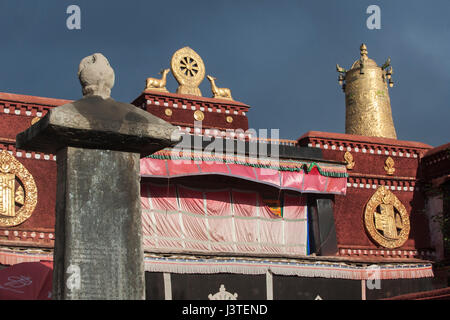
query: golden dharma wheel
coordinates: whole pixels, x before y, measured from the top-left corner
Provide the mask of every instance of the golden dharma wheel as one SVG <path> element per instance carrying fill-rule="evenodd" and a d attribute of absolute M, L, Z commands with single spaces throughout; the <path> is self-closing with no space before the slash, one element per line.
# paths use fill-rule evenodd
<path fill-rule="evenodd" d="M 202 96 L 201 92 L 198 87 L 205 77 L 205 66 L 202 59 L 195 51 L 188 47 L 185 47 L 175 52 L 171 61 L 171 69 L 172 73 L 179 84 L 180 85 L 177 90 L 177 93 L 184 94 L 188 94 Z"/>

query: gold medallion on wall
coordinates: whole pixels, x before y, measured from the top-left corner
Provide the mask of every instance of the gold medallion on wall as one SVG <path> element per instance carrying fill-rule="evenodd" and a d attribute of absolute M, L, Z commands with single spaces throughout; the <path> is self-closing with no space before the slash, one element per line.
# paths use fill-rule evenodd
<path fill-rule="evenodd" d="M 166 108 L 165 111 L 165 115 L 169 117 L 171 117 L 173 113 L 171 109 L 170 108 Z"/>
<path fill-rule="evenodd" d="M 194 119 L 197 121 L 203 121 L 205 117 L 204 113 L 202 111 L 198 110 L 194 112 Z"/>
<path fill-rule="evenodd" d="M 205 77 L 205 66 L 202 59 L 195 51 L 188 47 L 185 47 L 175 52 L 171 60 L 171 69 L 172 73 L 179 84 L 176 93 L 202 96 L 200 89 L 198 87 Z"/>
<path fill-rule="evenodd" d="M 371 239 L 376 243 L 387 248 L 397 248 L 402 246 L 408 239 L 410 230 L 410 222 L 408 214 L 404 206 L 394 194 L 384 186 L 380 186 L 367 203 L 364 214 L 364 225 Z"/>
<path fill-rule="evenodd" d="M 6 151 L 2 150 L 0 153 L 0 226 L 5 227 L 9 227 L 18 225 L 24 222 L 32 215 L 37 203 L 37 188 L 34 179 L 27 169 L 17 160 Z"/>

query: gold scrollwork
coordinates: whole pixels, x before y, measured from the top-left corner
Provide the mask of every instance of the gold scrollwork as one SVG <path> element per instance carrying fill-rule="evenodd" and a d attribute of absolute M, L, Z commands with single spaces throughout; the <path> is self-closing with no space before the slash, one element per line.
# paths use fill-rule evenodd
<path fill-rule="evenodd" d="M 5 227 L 15 226 L 21 224 L 31 216 L 37 204 L 37 188 L 34 179 L 28 170 L 17 160 L 6 151 L 2 150 L 0 153 L 0 226 Z"/>
<path fill-rule="evenodd" d="M 387 174 L 389 175 L 393 175 L 395 171 L 394 164 L 395 166 L 395 164 L 394 160 L 390 157 L 389 157 L 385 160 L 385 164 L 384 168 Z"/>
<path fill-rule="evenodd" d="M 410 230 L 410 222 L 408 214 L 405 207 L 393 193 L 384 186 L 380 186 L 367 203 L 364 214 L 364 223 L 366 230 L 373 241 L 382 246 L 388 248 L 397 248 L 402 246 L 408 239 Z"/>
<path fill-rule="evenodd" d="M 39 117 L 34 117 L 31 121 L 31 125 L 32 125 L 38 122 L 38 120 L 39 122 L 41 118 Z"/>
<path fill-rule="evenodd" d="M 344 161 L 345 159 L 347 169 L 351 170 L 352 169 L 353 169 L 355 165 L 355 160 L 354 162 L 353 157 L 351 153 L 347 151 L 344 155 Z"/>

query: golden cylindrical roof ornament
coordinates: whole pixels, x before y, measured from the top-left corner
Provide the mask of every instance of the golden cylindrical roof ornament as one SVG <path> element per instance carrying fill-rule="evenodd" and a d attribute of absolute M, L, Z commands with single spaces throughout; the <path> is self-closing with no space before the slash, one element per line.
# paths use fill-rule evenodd
<path fill-rule="evenodd" d="M 367 56 L 367 47 L 363 43 L 360 48 L 360 59 L 354 62 L 350 70 L 346 70 L 337 65 L 337 70 L 339 74 L 338 80 L 344 90 L 346 99 L 346 133 L 358 135 L 391 138 L 395 139 L 397 138 L 392 116 L 389 94 L 387 86 L 393 87 L 393 82 L 391 78 L 393 72 L 389 58 L 381 67 L 377 66 L 376 62 Z"/>

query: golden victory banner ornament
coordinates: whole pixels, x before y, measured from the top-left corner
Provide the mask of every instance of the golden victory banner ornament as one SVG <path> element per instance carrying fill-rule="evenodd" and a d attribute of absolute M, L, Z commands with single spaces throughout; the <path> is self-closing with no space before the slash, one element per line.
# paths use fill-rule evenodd
<path fill-rule="evenodd" d="M 21 224 L 31 216 L 37 203 L 37 188 L 34 179 L 27 169 L 17 160 L 6 151 L 2 150 L 0 153 L 0 226 L 5 227 L 15 226 Z"/>

